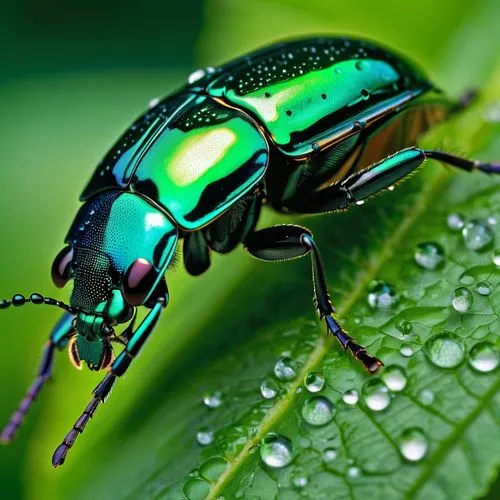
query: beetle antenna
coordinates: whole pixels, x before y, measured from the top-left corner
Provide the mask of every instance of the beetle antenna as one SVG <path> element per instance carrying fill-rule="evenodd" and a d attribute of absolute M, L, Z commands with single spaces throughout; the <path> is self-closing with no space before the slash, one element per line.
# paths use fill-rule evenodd
<path fill-rule="evenodd" d="M 16 294 L 9 300 L 0 300 L 0 309 L 5 309 L 11 306 L 18 307 L 25 305 L 27 303 L 32 303 L 37 305 L 41 304 L 57 306 L 74 315 L 78 313 L 80 309 L 66 304 L 63 302 L 50 297 L 45 297 L 38 293 L 33 293 L 27 298 L 21 294 Z"/>

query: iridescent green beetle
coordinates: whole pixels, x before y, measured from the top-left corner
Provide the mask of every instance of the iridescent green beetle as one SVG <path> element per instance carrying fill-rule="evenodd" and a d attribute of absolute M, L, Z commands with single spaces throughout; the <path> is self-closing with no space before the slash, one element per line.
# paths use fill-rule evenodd
<path fill-rule="evenodd" d="M 183 258 L 186 269 L 194 276 L 203 273 L 210 266 L 210 252 L 227 253 L 241 243 L 256 257 L 270 262 L 312 255 L 314 304 L 331 333 L 372 373 L 383 364 L 359 345 L 336 323 L 320 254 L 310 230 L 296 225 L 282 225 L 254 231 L 263 203 L 278 211 L 293 214 L 329 213 L 363 203 L 370 195 L 390 187 L 430 157 L 459 168 L 500 174 L 500 164 L 477 163 L 442 152 L 418 149 L 414 144 L 422 132 L 468 104 L 468 96 L 456 103 L 443 98 L 419 71 L 399 57 L 369 42 L 347 38 L 314 38 L 275 45 L 225 65 L 193 73 L 185 87 L 151 107 L 127 131 L 104 158 L 81 196 L 83 203 L 66 238 L 67 246 L 58 254 L 51 269 L 54 282 L 60 288 L 72 279 L 75 284 L 69 305 L 34 293 L 29 298 L 19 295 L 0 303 L 2 308 L 30 303 L 56 305 L 67 311 L 50 336 L 36 380 L 0 437 L 5 442 L 12 440 L 27 410 L 52 372 L 54 349 L 67 347 L 71 361 L 79 368 L 84 361 L 92 370 L 107 369 L 108 373 L 93 392 L 93 398 L 51 458 L 54 466 L 62 465 L 67 453 L 99 405 L 107 397 L 117 377 L 123 375 L 151 333 L 169 299 L 164 273 L 172 260 L 179 240 L 183 240 Z M 151 309 L 137 329 L 134 322 L 138 305 Z M 123 345 L 115 359 L 111 343 Z"/>

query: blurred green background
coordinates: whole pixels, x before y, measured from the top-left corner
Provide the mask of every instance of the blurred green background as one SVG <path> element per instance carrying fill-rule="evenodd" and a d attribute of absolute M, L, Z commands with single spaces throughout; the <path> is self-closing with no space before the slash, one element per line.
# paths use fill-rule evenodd
<path fill-rule="evenodd" d="M 0 6 L 0 136 L 2 181 L 0 185 L 0 224 L 2 247 L 0 295 L 6 297 L 16 292 L 28 293 L 32 291 L 58 295 L 49 279 L 50 264 L 60 246 L 78 205 L 78 195 L 101 156 L 133 118 L 143 110 L 151 98 L 161 96 L 182 83 L 189 72 L 203 65 L 213 65 L 270 41 L 299 34 L 336 32 L 360 34 L 399 49 L 425 68 L 438 85 L 456 93 L 487 78 L 495 62 L 499 64 L 498 20 L 500 16 L 499 0 L 447 0 L 338 2 L 330 0 L 251 0 L 186 0 L 179 2 L 152 0 L 122 2 L 42 0 L 21 1 Z M 3 498 L 61 498 L 65 495 L 56 486 L 65 469 L 52 470 L 49 457 L 81 410 L 100 375 L 73 370 L 64 354 L 57 358 L 55 381 L 36 404 L 15 443 L 0 450 L 0 476 Z M 2 311 L 0 362 L 0 421 L 6 421 L 31 381 L 43 343 L 58 315 L 57 310 L 28 308 L 21 311 Z M 132 412 L 138 395 L 145 394 L 156 369 L 169 361 L 182 367 L 183 359 L 176 354 L 189 347 L 189 338 L 165 338 L 175 318 L 175 307 L 169 321 L 142 356 L 132 376 L 126 377 L 126 389 L 120 389 L 121 400 L 113 398 L 106 418 L 98 419 L 104 430 L 98 433 L 95 424 L 78 446 L 85 449 L 106 438 L 106 428 L 120 422 L 123 415 Z M 191 285 L 181 270 L 169 282 L 177 294 Z M 222 288 L 213 271 L 197 283 L 215 293 Z M 105 446 L 120 446 L 120 435 L 113 434 Z M 85 474 L 85 460 L 80 460 L 79 474 Z M 198 304 L 201 315 L 210 305 Z"/>

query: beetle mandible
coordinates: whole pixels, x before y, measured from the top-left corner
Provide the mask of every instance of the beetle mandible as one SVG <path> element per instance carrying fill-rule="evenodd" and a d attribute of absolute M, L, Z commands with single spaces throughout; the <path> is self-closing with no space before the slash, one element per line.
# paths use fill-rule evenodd
<path fill-rule="evenodd" d="M 310 230 L 296 225 L 280 225 L 255 231 L 262 204 L 287 214 L 316 214 L 348 209 L 407 176 L 429 157 L 467 171 L 478 169 L 487 173 L 500 173 L 500 163 L 481 163 L 436 150 L 422 150 L 415 145 L 419 136 L 431 126 L 465 107 L 472 98 L 472 93 L 456 102 L 446 99 L 411 63 L 372 42 L 344 37 L 324 37 L 292 41 L 265 48 L 217 68 L 210 68 L 193 73 L 184 87 L 159 102 L 134 122 L 100 163 L 81 196 L 82 205 L 65 239 L 66 245 L 52 264 L 53 283 L 60 288 L 73 279 L 74 285 L 69 305 L 34 292 L 29 298 L 19 294 L 0 302 L 1 309 L 28 303 L 54 305 L 66 311 L 49 338 L 36 379 L 2 433 L 1 441 L 11 441 L 29 408 L 52 373 L 55 349 L 67 348 L 72 363 L 78 368 L 85 362 L 90 369 L 109 371 L 93 392 L 93 398 L 54 453 L 51 462 L 59 467 L 101 402 L 105 400 L 117 378 L 123 375 L 150 335 L 170 297 L 164 275 L 181 239 L 185 269 L 192 275 L 200 275 L 210 267 L 210 252 L 228 253 L 241 243 L 254 256 L 267 262 L 312 256 L 314 305 L 329 332 L 373 374 L 382 364 L 344 331 L 335 318 L 319 249 Z M 150 311 L 136 328 L 136 311 L 142 305 Z M 123 346 L 115 358 L 111 344 Z"/>

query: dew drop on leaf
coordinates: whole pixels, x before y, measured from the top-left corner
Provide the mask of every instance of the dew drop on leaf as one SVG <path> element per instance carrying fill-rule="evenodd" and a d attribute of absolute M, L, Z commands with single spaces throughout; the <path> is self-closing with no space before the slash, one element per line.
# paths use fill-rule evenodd
<path fill-rule="evenodd" d="M 492 251 L 492 260 L 495 266 L 500 267 L 500 249 L 498 248 Z"/>
<path fill-rule="evenodd" d="M 428 447 L 427 439 L 422 430 L 416 427 L 407 429 L 401 434 L 399 441 L 399 448 L 403 457 L 408 460 L 414 462 L 421 460 L 426 454 Z"/>
<path fill-rule="evenodd" d="M 490 372 L 496 369 L 500 362 L 500 355 L 494 344 L 487 341 L 476 343 L 470 350 L 468 359 L 471 366 L 473 368 L 477 371 L 484 373 Z"/>
<path fill-rule="evenodd" d="M 448 227 L 452 230 L 457 231 L 461 230 L 464 226 L 465 222 L 463 217 L 461 214 L 457 213 L 452 213 L 448 215 L 447 219 L 447 223 Z"/>
<path fill-rule="evenodd" d="M 404 335 L 408 335 L 412 332 L 413 328 L 413 326 L 409 321 L 405 320 L 401 320 L 396 324 L 396 328 Z"/>
<path fill-rule="evenodd" d="M 435 270 L 443 264 L 444 260 L 444 250 L 442 246 L 437 243 L 431 242 L 426 242 L 418 245 L 414 255 L 415 262 L 421 267 L 425 269 L 431 270 Z"/>
<path fill-rule="evenodd" d="M 189 478 L 185 483 L 183 487 L 183 491 L 188 500 L 200 500 L 205 499 L 209 491 L 209 484 L 201 478 Z"/>
<path fill-rule="evenodd" d="M 403 357 L 408 358 L 414 355 L 414 349 L 412 345 L 408 344 L 403 344 L 400 349 L 400 353 Z"/>
<path fill-rule="evenodd" d="M 315 372 L 311 372 L 305 376 L 304 380 L 304 384 L 306 388 L 309 392 L 314 393 L 321 391 L 323 389 L 325 382 L 325 378 L 323 374 Z"/>
<path fill-rule="evenodd" d="M 216 481 L 219 477 L 223 474 L 227 467 L 227 461 L 223 457 L 219 456 L 215 456 L 208 459 L 200 465 L 199 472 L 201 477 L 206 480 L 212 482 Z"/>
<path fill-rule="evenodd" d="M 285 356 L 280 358 L 279 358 L 274 367 L 274 373 L 276 377 L 280 380 L 285 381 L 293 380 L 296 376 L 296 367 L 294 361 L 289 357 Z"/>
<path fill-rule="evenodd" d="M 350 390 L 345 391 L 342 398 L 344 402 L 345 403 L 349 405 L 354 405 L 358 402 L 359 398 L 358 392 L 354 389 L 350 389 Z"/>
<path fill-rule="evenodd" d="M 298 469 L 293 472 L 291 476 L 293 484 L 297 489 L 301 489 L 307 486 L 308 482 L 308 478 L 305 474 L 303 470 L 299 469 Z"/>
<path fill-rule="evenodd" d="M 347 469 L 347 474 L 350 479 L 356 479 L 360 477 L 361 473 L 361 471 L 359 467 L 355 466 L 352 466 Z"/>
<path fill-rule="evenodd" d="M 374 411 L 383 411 L 389 406 L 391 401 L 388 387 L 386 386 L 384 382 L 378 379 L 371 379 L 365 383 L 362 389 L 362 394 L 367 407 Z"/>
<path fill-rule="evenodd" d="M 291 441 L 285 437 L 275 433 L 269 433 L 261 440 L 260 453 L 261 457 L 265 464 L 274 468 L 281 468 L 287 466 L 292 461 L 293 455 L 293 450 Z"/>
<path fill-rule="evenodd" d="M 332 419 L 335 413 L 335 407 L 329 399 L 323 396 L 315 396 L 306 400 L 303 404 L 301 412 L 304 419 L 308 424 L 315 426 L 322 426 L 328 424 Z"/>
<path fill-rule="evenodd" d="M 486 296 L 490 295 L 493 290 L 493 287 L 491 283 L 487 281 L 480 281 L 475 287 L 475 291 L 479 294 L 483 296 Z"/>
<path fill-rule="evenodd" d="M 271 399 L 277 396 L 279 389 L 278 385 L 272 380 L 264 380 L 261 385 L 260 388 L 261 395 L 266 399 Z"/>
<path fill-rule="evenodd" d="M 425 406 L 428 406 L 432 404 L 434 400 L 434 393 L 429 389 L 426 388 L 421 390 L 418 394 L 418 398 L 421 403 Z"/>
<path fill-rule="evenodd" d="M 473 303 L 473 295 L 468 288 L 464 287 L 458 287 L 453 293 L 450 299 L 452 307 L 458 312 L 465 313 L 469 310 Z"/>
<path fill-rule="evenodd" d="M 211 430 L 206 427 L 203 427 L 197 432 L 196 439 L 199 445 L 205 446 L 209 445 L 213 442 L 214 438 L 214 434 Z"/>
<path fill-rule="evenodd" d="M 464 351 L 461 345 L 453 338 L 451 334 L 445 332 L 435 335 L 426 341 L 424 350 L 429 360 L 436 366 L 443 368 L 452 368 L 457 366 L 464 360 Z"/>
<path fill-rule="evenodd" d="M 462 230 L 462 234 L 465 245 L 469 250 L 480 251 L 484 249 L 493 241 L 494 235 L 489 225 L 484 221 L 480 219 L 474 219 L 466 224 L 465 224 Z"/>
<path fill-rule="evenodd" d="M 203 398 L 203 402 L 205 406 L 211 409 L 219 408 L 223 403 L 223 397 L 222 392 L 218 391 L 212 391 L 205 393 L 205 394 Z"/>
<path fill-rule="evenodd" d="M 380 281 L 375 281 L 371 283 L 368 295 L 367 297 L 368 303 L 373 309 L 387 309 L 391 307 L 398 301 L 398 297 L 395 290 L 393 286 L 387 283 Z"/>
<path fill-rule="evenodd" d="M 334 461 L 337 457 L 338 453 L 337 452 L 334 448 L 328 448 L 323 451 L 323 461 L 326 462 L 330 462 Z"/>
<path fill-rule="evenodd" d="M 396 365 L 391 365 L 384 368 L 381 378 L 391 392 L 398 392 L 403 391 L 407 384 L 407 377 L 404 369 Z"/>

